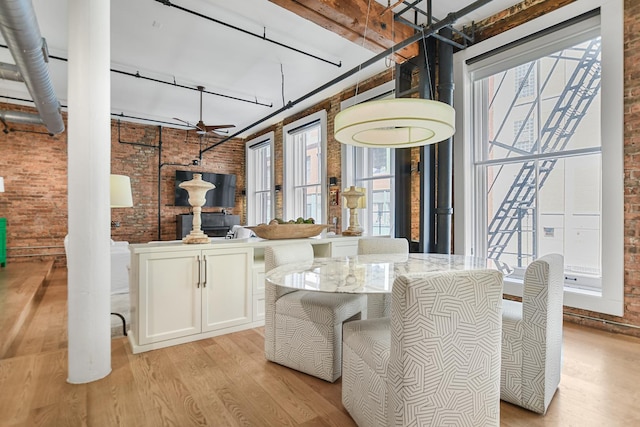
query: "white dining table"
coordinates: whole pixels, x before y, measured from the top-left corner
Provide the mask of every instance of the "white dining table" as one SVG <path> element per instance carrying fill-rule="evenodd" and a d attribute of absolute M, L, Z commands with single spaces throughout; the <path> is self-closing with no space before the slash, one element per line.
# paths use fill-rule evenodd
<path fill-rule="evenodd" d="M 508 265 L 487 259 L 461 255 L 411 253 L 409 254 L 373 254 L 330 258 L 316 258 L 312 261 L 287 264 L 275 268 L 265 274 L 265 279 L 272 284 L 302 290 L 338 293 L 391 293 L 393 283 L 396 276 L 404 274 L 461 270 L 496 269 L 507 275 L 512 271 Z"/>

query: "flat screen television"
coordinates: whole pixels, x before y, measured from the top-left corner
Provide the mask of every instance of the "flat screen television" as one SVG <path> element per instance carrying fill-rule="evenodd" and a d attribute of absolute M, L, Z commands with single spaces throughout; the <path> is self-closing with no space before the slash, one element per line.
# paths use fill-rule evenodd
<path fill-rule="evenodd" d="M 175 177 L 175 206 L 190 206 L 188 199 L 188 191 L 179 187 L 180 183 L 191 180 L 194 173 L 202 173 L 202 179 L 215 185 L 215 189 L 209 190 L 206 194 L 206 198 L 205 207 L 216 207 L 229 208 L 235 206 L 236 184 L 236 175 L 230 174 L 224 174 L 188 171 L 183 171 L 177 170 Z"/>

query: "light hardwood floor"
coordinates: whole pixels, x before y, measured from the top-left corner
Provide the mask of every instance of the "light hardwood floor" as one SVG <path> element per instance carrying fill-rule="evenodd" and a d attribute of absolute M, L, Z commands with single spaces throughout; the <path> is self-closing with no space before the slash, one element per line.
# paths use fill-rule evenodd
<path fill-rule="evenodd" d="M 66 285 L 66 269 L 55 270 L 34 315 L 28 319 L 18 339 L 0 362 L 0 426 L 315 426 L 354 426 L 353 422 L 343 408 L 340 401 L 341 381 L 331 384 L 266 361 L 263 356 L 263 332 L 261 328 L 134 355 L 123 337 L 112 340 L 112 373 L 102 380 L 82 385 L 67 384 Z M 546 416 L 540 416 L 506 403 L 501 403 L 501 426 L 637 426 L 640 422 L 640 340 L 565 323 L 564 348 L 564 367 L 560 386 Z"/>

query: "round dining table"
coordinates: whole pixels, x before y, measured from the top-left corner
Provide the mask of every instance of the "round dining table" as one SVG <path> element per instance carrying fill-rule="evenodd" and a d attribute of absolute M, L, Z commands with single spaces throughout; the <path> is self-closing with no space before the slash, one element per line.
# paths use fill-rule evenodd
<path fill-rule="evenodd" d="M 393 283 L 396 276 L 404 274 L 458 270 L 496 269 L 507 275 L 512 271 L 508 265 L 491 260 L 469 256 L 423 253 L 411 253 L 407 254 L 374 254 L 329 258 L 316 258 L 312 261 L 287 264 L 277 267 L 266 273 L 265 278 L 271 284 L 302 290 L 338 293 L 391 293 Z"/>

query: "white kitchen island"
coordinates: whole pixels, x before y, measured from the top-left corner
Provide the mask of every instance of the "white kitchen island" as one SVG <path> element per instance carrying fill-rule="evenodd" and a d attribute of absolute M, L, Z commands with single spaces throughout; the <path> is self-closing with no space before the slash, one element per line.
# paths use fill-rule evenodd
<path fill-rule="evenodd" d="M 130 327 L 128 338 L 134 354 L 252 328 L 264 325 L 264 247 L 303 241 L 311 242 L 316 257 L 337 257 L 357 254 L 357 237 L 332 237 L 285 240 L 266 240 L 257 238 L 241 239 L 214 239 L 208 244 L 184 244 L 180 241 L 131 244 L 130 283 Z"/>

